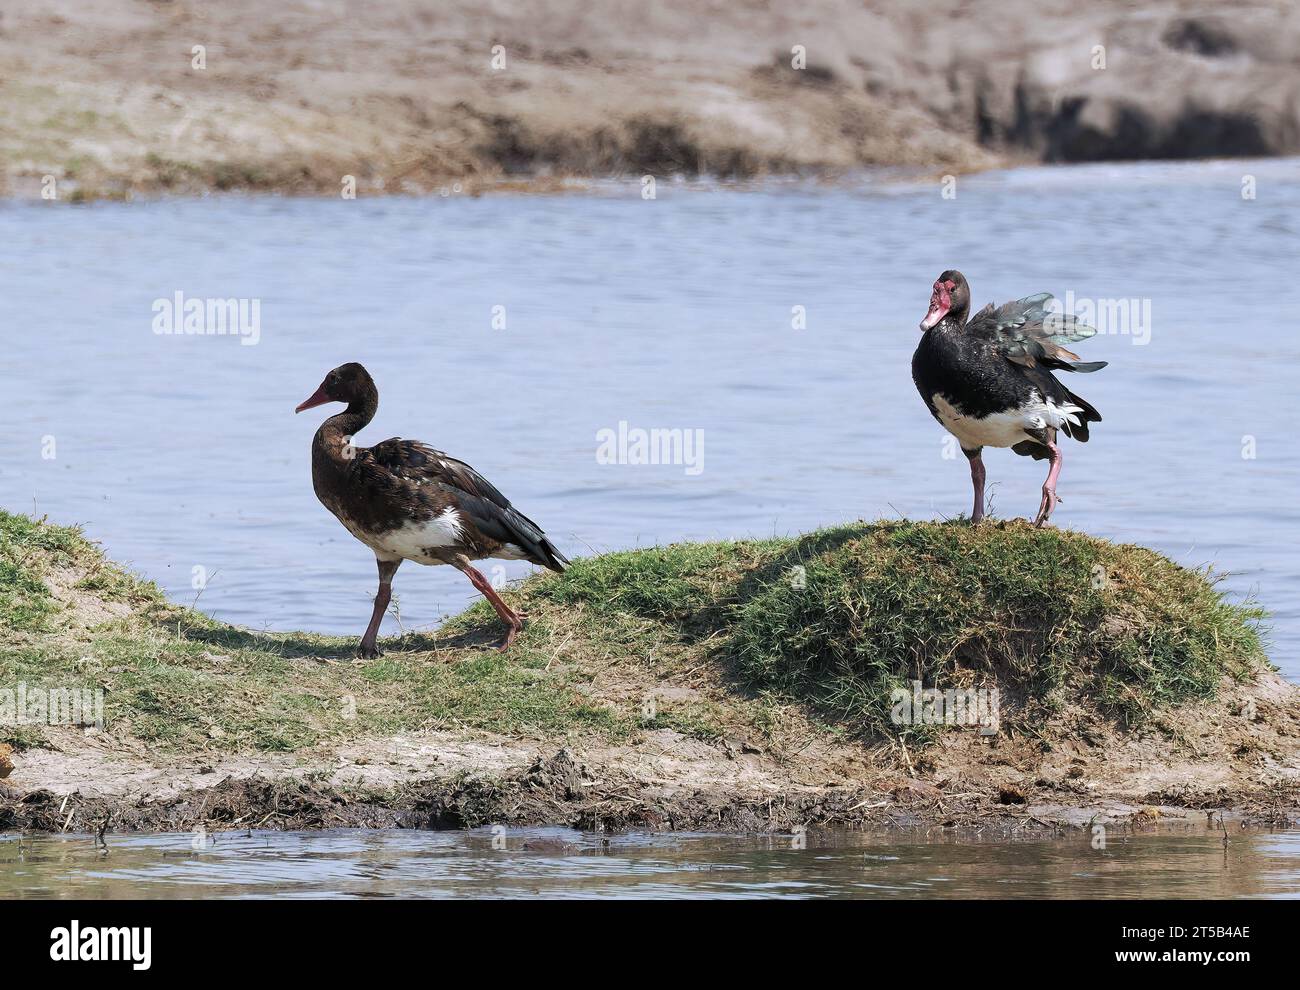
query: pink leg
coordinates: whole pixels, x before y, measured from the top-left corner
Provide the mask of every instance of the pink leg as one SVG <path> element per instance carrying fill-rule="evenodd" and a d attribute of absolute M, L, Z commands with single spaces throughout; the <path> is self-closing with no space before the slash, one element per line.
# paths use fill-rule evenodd
<path fill-rule="evenodd" d="M 462 556 L 453 561 L 454 566 L 461 570 L 492 605 L 499 615 L 509 626 L 506 636 L 497 649 L 503 651 L 513 643 L 523 627 L 522 619 L 497 593 L 485 576 L 472 566 L 468 558 Z"/>
<path fill-rule="evenodd" d="M 379 575 L 379 586 L 375 599 L 371 620 L 356 653 L 359 657 L 368 659 L 382 655 L 377 646 L 377 635 L 384 614 L 391 600 L 391 583 L 393 576 L 400 565 L 401 561 L 391 562 L 377 560 Z"/>
<path fill-rule="evenodd" d="M 984 517 L 984 492 L 986 473 L 980 453 L 976 452 L 973 456 L 967 455 L 970 463 L 971 475 L 974 492 L 974 502 L 971 517 L 971 525 L 978 524 Z"/>
<path fill-rule="evenodd" d="M 1039 512 L 1034 524 L 1037 528 L 1045 524 L 1059 501 L 1056 492 L 1056 484 L 1060 473 L 1062 461 L 1062 453 L 1054 441 L 1048 441 L 1047 445 L 1050 451 L 1050 465 L 1048 474 L 1043 486 Z"/>

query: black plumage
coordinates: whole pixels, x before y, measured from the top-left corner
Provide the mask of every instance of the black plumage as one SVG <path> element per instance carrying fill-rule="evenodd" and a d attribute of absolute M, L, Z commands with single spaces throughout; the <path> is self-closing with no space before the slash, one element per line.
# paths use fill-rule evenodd
<path fill-rule="evenodd" d="M 1092 373 L 1106 366 L 1106 362 L 1084 362 L 1065 346 L 1092 336 L 1097 332 L 1052 305 L 1052 295 L 1042 293 L 996 307 L 987 305 L 968 321 L 969 286 L 960 272 L 948 270 L 934 282 L 929 310 L 921 325 L 924 333 L 911 362 L 914 382 L 932 415 L 958 439 L 971 465 L 975 495 L 972 522 L 983 518 L 983 468 L 980 452 L 984 446 L 1010 447 L 1015 453 L 1052 461 L 1036 524 L 1045 523 L 1056 503 L 1055 482 L 1060 470 L 1060 452 L 1056 442 L 1057 431 L 1083 443 L 1089 439 L 1089 424 L 1102 421 L 1099 411 L 1056 379 L 1053 372 Z"/>

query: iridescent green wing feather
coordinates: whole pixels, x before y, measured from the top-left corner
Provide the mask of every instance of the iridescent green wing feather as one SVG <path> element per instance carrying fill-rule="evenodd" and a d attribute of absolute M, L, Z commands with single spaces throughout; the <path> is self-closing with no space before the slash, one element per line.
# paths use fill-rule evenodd
<path fill-rule="evenodd" d="M 1071 314 L 1065 313 L 1050 293 L 1041 293 L 995 307 L 991 304 L 980 311 L 965 325 L 966 332 L 986 339 L 1009 360 L 1026 367 L 1034 367 L 1040 363 L 1049 368 L 1085 373 L 1093 372 L 1105 367 L 1107 362 L 1081 362 L 1078 356 L 1064 346 L 1094 336 L 1097 329 L 1081 323 Z"/>

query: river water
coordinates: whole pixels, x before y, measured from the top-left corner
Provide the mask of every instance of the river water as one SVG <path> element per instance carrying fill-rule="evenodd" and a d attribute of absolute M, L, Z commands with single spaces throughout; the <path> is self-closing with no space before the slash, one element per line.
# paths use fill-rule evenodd
<path fill-rule="evenodd" d="M 638 833 L 608 836 L 557 829 L 482 831 L 461 832 L 369 831 L 219 833 L 197 841 L 188 835 L 108 835 L 106 848 L 87 835 L 0 835 L 0 898 L 179 898 L 300 897 L 315 898 L 480 897 L 503 898 L 949 898 L 1300 898 L 1300 832 L 1232 834 L 1226 851 L 1219 834 L 1208 829 L 1176 834 L 1110 835 L 1104 849 L 1093 849 L 1091 833 L 1080 831 L 1062 839 L 986 840 L 917 835 L 869 836 L 858 833 L 809 833 L 799 849 L 792 837 Z"/>
<path fill-rule="evenodd" d="M 225 197 L 82 207 L 0 203 L 0 260 L 5 304 L 6 420 L 0 435 L 0 506 L 75 523 L 176 598 L 248 627 L 359 634 L 376 585 L 372 557 L 313 498 L 308 444 L 325 411 L 292 414 L 332 366 L 358 359 L 372 371 L 382 394 L 378 419 L 358 442 L 412 436 L 471 462 L 573 555 L 668 542 L 791 533 L 859 518 L 949 516 L 969 511 L 969 473 L 915 393 L 908 368 L 934 277 L 947 266 L 965 270 L 977 305 L 1049 290 L 1080 305 L 1120 306 L 1080 352 L 1111 367 L 1070 383 L 1105 414 L 1089 445 L 1067 444 L 1058 524 L 1154 547 L 1187 565 L 1214 564 L 1235 596 L 1254 595 L 1272 612 L 1272 656 L 1293 679 L 1300 677 L 1299 447 L 1290 435 L 1300 341 L 1286 321 L 1300 214 L 1300 164 L 1287 160 L 1033 168 L 959 178 L 954 199 L 943 199 L 939 183 L 876 179 L 829 189 L 788 183 L 740 190 L 660 183 L 655 201 L 642 200 L 639 184 L 604 186 L 584 196 L 444 197 L 341 201 Z M 620 425 L 703 432 L 702 458 L 671 465 L 600 463 L 597 435 Z M 256 302 L 257 336 L 157 334 L 154 317 L 179 294 Z M 474 590 L 452 569 L 405 567 L 395 583 L 403 626 L 424 629 L 473 600 Z M 997 514 L 1032 515 L 1043 467 L 1002 451 L 986 457 Z M 1255 175 L 1257 198 L 1242 199 L 1242 175 Z M 499 575 L 521 576 L 528 565 L 509 563 Z"/>

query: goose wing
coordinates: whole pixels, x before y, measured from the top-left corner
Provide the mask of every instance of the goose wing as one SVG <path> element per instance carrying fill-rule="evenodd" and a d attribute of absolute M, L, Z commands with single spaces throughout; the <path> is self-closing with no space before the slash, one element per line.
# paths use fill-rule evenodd
<path fill-rule="evenodd" d="M 1041 293 L 996 307 L 990 303 L 967 322 L 965 329 L 967 333 L 983 338 L 1010 361 L 1028 368 L 1042 365 L 1050 369 L 1084 373 L 1094 372 L 1106 366 L 1106 361 L 1084 362 L 1065 346 L 1094 336 L 1098 330 L 1079 322 L 1072 314 L 1065 313 L 1050 293 Z"/>
<path fill-rule="evenodd" d="M 454 500 L 458 509 L 482 535 L 503 544 L 513 544 L 521 548 L 532 562 L 561 572 L 569 562 L 547 537 L 537 524 L 517 510 L 502 493 L 470 465 L 418 441 L 392 438 L 370 448 L 357 451 L 356 468 L 368 482 L 367 487 L 379 487 L 441 485 Z"/>

